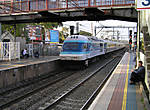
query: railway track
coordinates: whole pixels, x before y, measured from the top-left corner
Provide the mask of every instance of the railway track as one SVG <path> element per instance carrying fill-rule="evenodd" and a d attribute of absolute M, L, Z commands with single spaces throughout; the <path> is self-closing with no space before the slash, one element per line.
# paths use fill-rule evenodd
<path fill-rule="evenodd" d="M 49 102 L 45 103 L 45 105 L 38 108 L 38 110 L 70 110 L 68 109 L 72 110 L 74 109 L 79 110 L 81 107 L 81 110 L 85 109 L 85 108 L 87 109 L 90 102 L 92 102 L 92 100 L 96 97 L 93 97 L 96 93 L 98 91 L 101 89 L 109 77 L 110 75 L 113 71 L 117 64 L 118 64 L 119 60 L 116 60 L 116 58 L 113 58 L 113 59 L 107 62 L 102 66 L 93 72 L 88 76 L 80 82 L 77 84 L 68 89 L 68 90 L 59 97 L 56 98 L 53 102 Z M 109 70 L 109 75 L 108 73 L 104 80 L 103 79 L 101 83 L 100 84 L 100 85 L 88 100 L 89 101 L 85 101 L 88 99 L 81 99 L 77 101 L 79 102 L 74 103 L 70 103 L 70 105 L 77 105 L 75 106 L 69 107 L 68 104 L 69 106 L 68 102 L 69 104 L 69 99 L 71 99 L 72 100 L 74 96 L 74 92 L 80 91 L 85 92 L 83 91 L 87 91 L 90 89 L 88 88 L 85 89 L 84 85 L 88 85 L 90 81 L 88 80 L 92 80 L 93 76 L 94 76 L 99 72 L 103 70 L 101 69 L 106 69 L 108 65 L 112 64 L 113 61 L 116 62 L 116 63 L 111 70 L 110 72 Z"/>
<path fill-rule="evenodd" d="M 72 109 L 70 110 L 76 109 L 87 108 L 87 106 L 94 98 L 93 92 L 96 93 L 98 93 L 94 91 L 97 90 L 97 87 L 92 88 L 91 87 L 92 91 L 86 93 L 85 96 L 82 95 L 80 96 L 80 92 L 81 93 L 84 93 L 84 91 L 88 91 L 87 87 L 82 86 L 84 85 L 88 85 L 92 84 L 97 85 L 102 85 L 98 88 L 102 88 L 102 87 L 108 78 L 111 73 L 110 71 L 114 70 L 111 68 L 107 68 L 112 65 L 114 69 L 114 65 L 117 65 L 118 62 L 122 55 L 123 54 L 120 52 L 121 54 L 115 55 L 110 55 L 112 59 L 108 61 L 108 59 L 105 59 L 99 63 L 84 70 L 74 71 L 70 71 L 73 73 L 67 72 L 69 73 L 62 73 L 62 77 L 61 75 L 56 75 L 58 79 L 53 80 L 53 83 L 46 83 L 42 86 L 37 87 L 33 88 L 33 90 L 29 92 L 26 92 L 26 94 L 19 95 L 14 99 L 11 100 L 6 103 L 1 104 L 0 108 L 2 109 L 6 108 L 6 110 L 8 109 L 13 110 L 47 110 L 51 109 L 56 110 L 67 109 L 65 110 Z M 93 79 L 92 77 L 102 77 L 98 79 L 94 79 L 96 82 L 96 84 L 89 81 Z M 65 100 L 69 100 L 70 104 L 75 106 L 73 106 L 73 107 L 69 105 L 64 106 L 64 105 L 69 102 Z M 80 99 L 80 97 L 88 97 L 86 98 Z M 98 76 L 97 75 L 95 75 L 100 73 L 102 75 Z M 71 97 L 73 96 L 72 95 L 76 97 L 75 99 Z M 97 66 L 96 71 L 95 69 L 95 65 Z M 99 65 L 101 65 L 100 69 L 99 66 Z M 53 77 L 51 80 L 54 79 Z M 102 64 L 106 63 L 105 64 L 105 65 Z M 107 74 L 108 72 L 109 74 L 109 75 Z M 51 79 L 47 80 L 50 81 L 50 80 Z M 59 77 L 61 76 L 62 78 Z M 90 100 L 89 98 L 90 96 Z"/>
<path fill-rule="evenodd" d="M 18 86 L 20 87 L 16 87 L 7 91 L 3 92 L 0 93 L 1 94 L 0 99 L 1 100 L 3 101 L 0 101 L 0 110 L 5 108 L 21 100 L 22 99 L 23 99 L 30 96 L 31 95 L 37 92 L 38 92 L 44 88 L 46 88 L 46 87 L 51 85 L 65 78 L 70 76 L 71 75 L 73 74 L 71 72 L 67 72 L 70 74 L 65 74 L 64 76 L 64 72 L 56 72 L 52 75 L 46 75 L 45 77 L 41 78 L 38 80 L 32 81 L 26 84 L 25 83 L 22 87 Z"/>

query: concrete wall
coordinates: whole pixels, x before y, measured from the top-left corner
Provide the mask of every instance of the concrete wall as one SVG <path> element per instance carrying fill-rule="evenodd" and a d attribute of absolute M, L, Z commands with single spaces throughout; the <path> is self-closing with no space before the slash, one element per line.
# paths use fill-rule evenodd
<path fill-rule="evenodd" d="M 150 10 L 147 10 L 146 13 L 146 21 L 148 28 L 149 36 L 150 34 Z"/>
<path fill-rule="evenodd" d="M 146 65 L 145 63 L 146 71 L 146 79 L 147 79 L 146 83 L 149 90 L 149 98 L 150 96 L 150 60 L 149 59 L 150 55 L 149 50 L 150 52 L 150 45 L 149 47 L 150 41 L 150 10 L 144 10 L 140 11 L 140 30 L 143 34 L 144 40 L 145 56 L 146 54 L 145 58 L 146 57 L 145 61 Z"/>
<path fill-rule="evenodd" d="M 16 83 L 20 81 L 26 80 L 34 77 L 43 75 L 47 73 L 51 74 L 53 70 L 54 71 L 58 69 L 59 68 L 60 70 L 59 65 L 59 61 L 57 60 L 53 61 L 45 62 L 42 63 L 36 64 L 31 64 L 29 65 L 16 68 L 12 68 L 7 70 L 0 71 L 0 88 L 3 88 Z"/>
<path fill-rule="evenodd" d="M 146 27 L 148 28 L 149 35 L 150 33 L 150 10 L 144 10 L 140 11 L 140 22 L 141 32 L 143 28 Z"/>

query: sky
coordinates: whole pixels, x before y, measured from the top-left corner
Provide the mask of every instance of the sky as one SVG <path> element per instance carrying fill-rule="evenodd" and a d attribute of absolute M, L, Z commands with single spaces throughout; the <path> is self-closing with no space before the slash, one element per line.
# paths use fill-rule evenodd
<path fill-rule="evenodd" d="M 74 21 L 63 22 L 63 26 L 69 28 L 70 26 L 74 26 L 76 27 L 76 23 L 79 22 L 80 26 L 79 24 L 79 30 L 82 30 L 88 32 L 93 33 L 93 35 L 95 35 L 94 33 L 95 25 L 96 27 L 99 26 L 131 26 L 135 27 L 137 26 L 137 23 L 133 22 L 120 21 L 116 20 L 108 20 L 104 21 L 98 21 L 100 22 L 96 21 Z M 96 36 L 100 38 L 102 37 L 100 36 L 107 37 L 109 36 L 109 37 L 113 36 L 113 35 L 113 29 L 109 28 L 100 30 L 102 29 L 101 28 L 97 28 L 96 33 L 97 31 L 97 35 Z M 119 32 L 120 39 L 127 40 L 128 40 L 128 36 L 129 36 L 128 30 L 127 28 L 120 29 L 118 28 L 116 29 L 114 29 L 115 32 L 114 35 L 117 35 L 117 32 Z M 132 30 L 134 33 L 136 30 L 136 28 L 133 30 L 133 28 L 128 29 L 130 30 Z M 75 34 L 76 32 L 76 28 L 75 29 Z"/>

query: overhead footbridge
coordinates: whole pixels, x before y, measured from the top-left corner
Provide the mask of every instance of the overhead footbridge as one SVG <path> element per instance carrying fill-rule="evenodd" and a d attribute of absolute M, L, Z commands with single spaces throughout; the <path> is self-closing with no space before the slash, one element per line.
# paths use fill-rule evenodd
<path fill-rule="evenodd" d="M 10 24 L 14 23 L 39 22 L 55 22 L 74 21 L 82 20 L 95 21 L 111 19 L 120 20 L 131 21 L 136 22 L 137 20 L 137 12 L 135 9 L 135 0 L 18 0 L 11 2 L 5 1 L 5 0 L 0 2 L 0 22 L 3 23 Z"/>

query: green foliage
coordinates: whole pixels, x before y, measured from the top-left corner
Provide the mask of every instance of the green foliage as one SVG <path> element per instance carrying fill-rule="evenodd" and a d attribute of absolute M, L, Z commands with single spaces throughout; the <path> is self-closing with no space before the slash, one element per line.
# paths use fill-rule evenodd
<path fill-rule="evenodd" d="M 53 29 L 53 28 L 58 26 L 60 24 L 56 22 L 43 22 L 45 23 L 42 22 L 40 23 L 35 23 L 21 24 L 16 24 L 16 35 L 15 32 L 15 28 L 13 24 L 12 25 L 2 24 L 2 33 L 6 31 L 12 32 L 11 33 L 13 36 L 15 34 L 16 37 L 27 37 L 27 34 L 24 30 L 24 28 L 28 25 L 34 25 L 32 26 L 37 25 L 42 25 L 44 28 L 49 29 Z"/>
<path fill-rule="evenodd" d="M 48 29 L 52 29 L 57 27 L 59 24 L 60 23 L 54 22 L 42 22 L 38 24 L 35 25 L 40 25 L 44 26 L 44 28 Z"/>
<path fill-rule="evenodd" d="M 4 33 L 5 31 L 11 31 L 12 34 L 15 32 L 13 31 L 14 29 L 13 28 L 15 27 L 13 25 L 2 24 L 2 33 Z M 11 30 L 12 30 L 12 31 Z"/>
<path fill-rule="evenodd" d="M 64 27 L 62 27 L 62 31 L 59 32 L 59 39 L 60 43 L 64 43 L 63 42 L 68 35 L 68 28 Z"/>
<path fill-rule="evenodd" d="M 82 31 L 81 30 L 79 34 L 82 35 L 88 36 L 92 36 L 92 34 L 88 32 Z"/>
<path fill-rule="evenodd" d="M 62 38 L 64 38 L 63 31 L 60 31 L 59 34 L 59 42 L 62 43 L 63 43 L 64 39 Z"/>
<path fill-rule="evenodd" d="M 145 52 L 144 43 L 144 39 L 143 37 L 140 41 L 140 50 L 143 52 Z"/>

